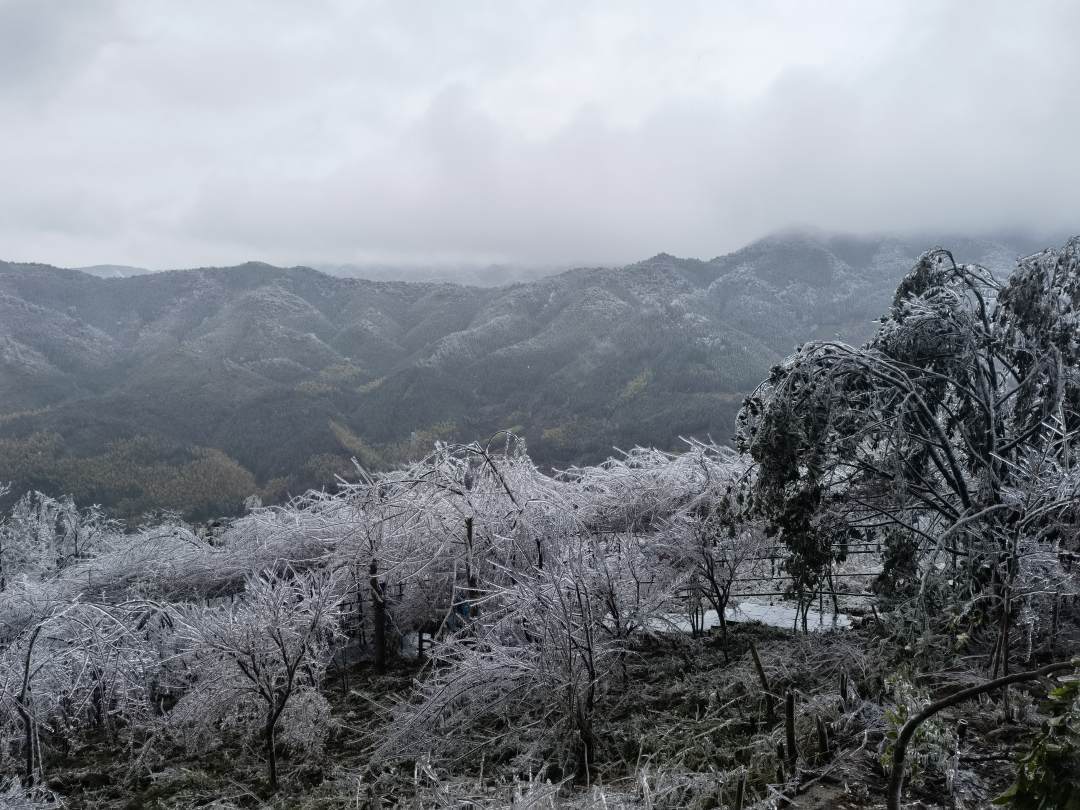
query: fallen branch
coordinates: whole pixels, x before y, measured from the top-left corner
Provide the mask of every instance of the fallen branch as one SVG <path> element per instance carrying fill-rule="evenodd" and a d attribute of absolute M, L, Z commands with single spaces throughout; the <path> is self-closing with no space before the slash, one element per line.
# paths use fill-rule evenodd
<path fill-rule="evenodd" d="M 1032 680 L 1059 672 L 1080 667 L 1080 658 L 1069 661 L 1053 663 L 1035 670 L 1017 673 L 1003 677 L 964 689 L 930 704 L 904 724 L 899 733 L 893 754 L 891 771 L 887 796 L 887 810 L 900 810 L 900 806 L 903 784 L 906 749 L 917 728 L 925 721 L 940 711 L 987 692 L 1016 683 Z"/>

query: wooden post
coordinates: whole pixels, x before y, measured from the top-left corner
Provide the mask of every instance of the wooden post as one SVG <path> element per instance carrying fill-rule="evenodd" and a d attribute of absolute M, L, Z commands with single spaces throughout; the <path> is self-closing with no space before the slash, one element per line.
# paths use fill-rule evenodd
<path fill-rule="evenodd" d="M 791 779 L 795 778 L 797 774 L 798 753 L 795 734 L 795 692 L 789 689 L 786 693 L 785 700 L 785 738 L 786 768 Z"/>
<path fill-rule="evenodd" d="M 750 645 L 750 649 L 753 661 L 765 696 L 766 706 L 766 714 L 765 721 L 767 726 L 770 727 L 775 723 L 775 704 L 774 697 L 760 659 L 755 643 L 751 640 Z"/>
<path fill-rule="evenodd" d="M 815 719 L 818 738 L 818 762 L 823 764 L 829 761 L 831 757 L 831 749 L 829 736 L 827 726 L 821 717 L 817 716 Z"/>
<path fill-rule="evenodd" d="M 777 784 L 783 787 L 787 785 L 787 778 L 783 761 L 785 753 L 782 742 L 778 747 L 778 759 L 776 771 L 776 776 Z M 785 808 L 790 804 L 785 795 L 782 794 L 777 803 L 777 808 Z"/>

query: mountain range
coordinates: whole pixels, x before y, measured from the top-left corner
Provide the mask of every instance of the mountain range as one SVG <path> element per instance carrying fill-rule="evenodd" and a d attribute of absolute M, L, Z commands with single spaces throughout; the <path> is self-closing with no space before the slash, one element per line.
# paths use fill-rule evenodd
<path fill-rule="evenodd" d="M 262 264 L 157 272 L 108 265 L 78 270 L 0 261 L 0 481 L 12 481 L 14 495 L 31 487 L 103 505 L 125 517 L 164 507 L 199 517 L 237 510 L 246 493 L 273 500 L 353 474 L 352 458 L 375 470 L 427 453 L 435 440 L 474 440 L 508 428 L 524 436 L 534 460 L 553 467 L 592 462 L 637 443 L 676 448 L 682 435 L 729 439 L 740 402 L 773 365 L 804 340 L 835 336 L 854 343 L 868 338 L 898 283 L 922 251 L 940 241 L 958 257 L 1008 274 L 1016 258 L 1043 246 L 1023 237 L 971 238 L 856 237 L 792 231 L 768 237 L 707 262 L 662 254 L 622 268 L 583 268 L 500 286 L 375 280 Z"/>
<path fill-rule="evenodd" d="M 555 274 L 569 268 L 546 265 L 483 264 L 457 262 L 434 264 L 397 264 L 379 263 L 311 264 L 312 268 L 333 276 L 381 281 L 446 282 L 485 287 L 505 286 L 511 283 L 526 282 Z M 147 268 L 125 265 L 102 264 L 71 268 L 101 278 L 122 278 L 159 272 Z"/>

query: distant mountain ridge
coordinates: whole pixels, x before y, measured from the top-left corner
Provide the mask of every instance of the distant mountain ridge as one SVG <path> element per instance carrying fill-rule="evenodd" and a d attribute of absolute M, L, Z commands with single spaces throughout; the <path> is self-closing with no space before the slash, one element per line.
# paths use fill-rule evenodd
<path fill-rule="evenodd" d="M 897 282 L 931 243 L 790 232 L 765 238 L 733 253 L 705 261 L 662 255 L 621 268 L 586 268 L 499 287 L 343 278 L 302 267 L 281 268 L 263 264 L 106 277 L 48 266 L 0 263 L 0 479 L 100 502 L 129 513 L 153 506 L 211 513 L 233 506 L 246 488 L 274 498 L 350 474 L 350 457 L 377 468 L 429 450 L 435 438 L 471 440 L 508 428 L 525 435 L 534 459 L 555 466 L 595 461 L 621 445 L 676 446 L 679 435 L 707 435 L 727 441 L 742 397 L 798 342 L 830 335 L 861 342 L 887 305 Z M 951 239 L 956 257 L 1008 273 L 1016 257 L 1042 246 L 1015 239 Z"/>
<path fill-rule="evenodd" d="M 554 275 L 569 268 L 565 266 L 467 263 L 432 264 L 353 263 L 343 264 L 313 264 L 313 268 L 334 276 L 382 281 L 447 282 L 484 287 L 494 287 L 527 282 Z"/>
<path fill-rule="evenodd" d="M 84 273 L 102 278 L 125 278 L 138 275 L 143 275 L 151 273 L 155 271 L 149 269 L 124 265 L 103 264 L 99 265 L 95 265 L 72 268 Z"/>
<path fill-rule="evenodd" d="M 542 265 L 455 263 L 425 264 L 360 263 L 312 264 L 311 268 L 332 276 L 380 281 L 446 282 L 485 287 L 505 286 L 512 283 L 528 282 L 564 271 L 566 267 Z M 125 278 L 165 271 L 125 265 L 100 264 L 70 268 L 100 278 Z"/>

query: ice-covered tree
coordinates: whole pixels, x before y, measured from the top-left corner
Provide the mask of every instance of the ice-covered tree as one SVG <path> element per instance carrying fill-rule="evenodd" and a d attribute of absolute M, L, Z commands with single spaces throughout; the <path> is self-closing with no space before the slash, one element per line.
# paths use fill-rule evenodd
<path fill-rule="evenodd" d="M 1023 259 L 1007 285 L 999 282 L 980 266 L 956 264 L 951 254 L 939 249 L 925 254 L 903 282 L 874 339 L 860 349 L 833 341 L 808 343 L 780 365 L 745 403 L 739 418 L 739 444 L 758 462 L 754 503 L 773 528 L 780 531 L 792 554 L 787 566 L 797 587 L 820 588 L 824 571 L 854 538 L 884 539 L 919 556 L 945 550 L 954 568 L 951 580 L 970 595 L 991 587 L 999 591 L 998 606 L 1005 606 L 1000 586 L 1008 578 L 1008 550 L 1017 538 L 1019 505 L 1007 497 L 1013 461 L 1048 442 L 1047 419 L 1057 412 L 1071 426 L 1080 389 L 1076 345 L 1080 241 L 1072 240 L 1062 250 L 1051 250 Z"/>
<path fill-rule="evenodd" d="M 10 513 L 0 524 L 0 591 L 4 590 L 12 578 L 21 575 L 40 577 L 48 576 L 94 553 L 98 548 L 103 537 L 115 528 L 97 507 L 79 510 L 69 496 L 58 500 L 37 491 L 24 494 L 15 504 Z"/>
<path fill-rule="evenodd" d="M 152 684 L 160 659 L 137 624 L 146 607 L 140 604 L 100 605 L 77 601 L 66 604 L 54 601 L 31 583 L 23 596 L 38 616 L 0 654 L 0 702 L 6 707 L 5 717 L 19 728 L 4 728 L 5 736 L 17 736 L 24 761 L 24 779 L 29 783 L 42 773 L 42 750 L 47 744 L 64 752 L 81 732 L 91 728 L 112 740 L 121 727 L 144 721 L 151 711 Z"/>
<path fill-rule="evenodd" d="M 383 749 L 383 754 L 418 754 L 430 751 L 450 759 L 493 745 L 513 751 L 533 767 L 542 753 L 553 750 L 563 769 L 587 775 L 596 748 L 595 715 L 601 698 L 615 683 L 626 641 L 611 631 L 608 596 L 596 587 L 602 584 L 586 545 L 576 547 L 561 560 L 515 574 L 513 585 L 484 589 L 488 607 L 470 628 L 433 648 L 433 671 L 416 696 L 402 711 L 396 732 Z"/>
<path fill-rule="evenodd" d="M 177 639 L 187 672 L 186 692 L 170 714 L 170 721 L 194 744 L 205 743 L 231 728 L 262 734 L 270 787 L 278 788 L 278 740 L 299 752 L 310 754 L 319 751 L 329 729 L 328 706 L 319 690 L 340 621 L 338 580 L 330 573 L 301 573 L 287 567 L 249 575 L 241 598 L 234 603 L 218 607 L 180 606 L 173 613 Z"/>

